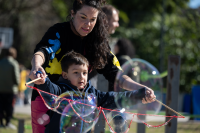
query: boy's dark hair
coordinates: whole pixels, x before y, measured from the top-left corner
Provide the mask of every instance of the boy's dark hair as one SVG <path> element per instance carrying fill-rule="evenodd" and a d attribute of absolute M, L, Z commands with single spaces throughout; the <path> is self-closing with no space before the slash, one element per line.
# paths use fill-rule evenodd
<path fill-rule="evenodd" d="M 69 67 L 74 64 L 79 65 L 87 65 L 87 67 L 89 67 L 89 63 L 87 59 L 82 55 L 73 51 L 72 51 L 68 53 L 63 57 L 63 58 L 61 62 L 62 71 L 68 72 Z"/>

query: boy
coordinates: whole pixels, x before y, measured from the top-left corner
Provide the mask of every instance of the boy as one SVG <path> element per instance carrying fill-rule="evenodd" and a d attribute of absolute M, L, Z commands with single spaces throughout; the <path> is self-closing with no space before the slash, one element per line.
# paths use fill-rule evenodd
<path fill-rule="evenodd" d="M 132 101 L 135 102 L 136 100 L 140 100 L 144 103 L 153 102 L 153 98 L 155 98 L 155 96 L 146 95 L 144 94 L 150 93 L 144 88 L 142 88 L 137 91 L 114 92 L 102 92 L 98 90 L 97 90 L 92 86 L 91 86 L 90 82 L 91 81 L 87 82 L 88 74 L 88 70 L 89 64 L 86 58 L 80 54 L 75 52 L 71 51 L 64 56 L 61 62 L 62 71 L 62 75 L 57 82 L 53 83 L 47 78 L 45 83 L 37 86 L 38 89 L 57 95 L 59 95 L 63 93 L 68 91 L 72 91 L 76 93 L 82 94 L 83 92 L 87 92 L 88 94 L 92 94 L 96 96 L 98 103 L 97 102 L 97 107 L 102 106 L 100 107 L 111 109 L 116 109 L 117 107 L 114 101 L 114 97 L 117 95 L 123 96 L 126 95 L 128 99 L 129 98 L 135 99 Z M 52 111 L 48 111 L 47 113 L 50 117 L 50 122 L 46 126 L 45 133 L 59 133 L 59 129 L 60 119 L 61 115 L 57 113 Z M 82 99 L 81 95 L 79 99 Z"/>

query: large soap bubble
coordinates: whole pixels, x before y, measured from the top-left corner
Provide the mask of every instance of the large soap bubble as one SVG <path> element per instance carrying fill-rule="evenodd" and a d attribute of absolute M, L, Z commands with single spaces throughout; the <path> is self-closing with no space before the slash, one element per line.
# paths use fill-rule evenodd
<path fill-rule="evenodd" d="M 70 91 L 66 91 L 66 92 L 58 96 L 42 91 L 38 91 L 41 96 L 44 102 L 47 107 L 48 108 L 60 114 L 61 114 L 60 125 L 60 131 L 63 133 L 85 133 L 92 129 L 92 127 L 97 123 L 100 112 L 98 107 L 97 109 L 97 100 L 96 96 L 92 93 Z M 38 124 L 40 122 L 41 124 L 45 123 L 39 119 L 38 120 Z"/>
<path fill-rule="evenodd" d="M 162 101 L 162 77 L 157 69 L 152 65 L 146 61 L 141 59 L 132 59 L 128 61 L 123 65 L 122 66 L 122 70 L 124 71 L 119 71 L 117 74 L 114 86 L 114 90 L 118 92 L 122 91 L 126 91 L 122 88 L 120 88 L 119 83 L 122 82 L 122 76 L 125 75 L 129 76 L 131 79 L 150 88 L 155 91 L 154 92 L 157 100 Z M 150 115 L 140 115 L 134 116 L 134 117 L 133 121 L 140 122 L 146 122 L 152 120 L 154 117 L 154 115 L 158 114 L 160 110 L 162 105 L 156 101 L 151 103 L 146 104 L 142 104 L 142 102 L 141 101 L 137 101 L 133 102 L 133 99 L 121 96 L 116 96 L 115 101 L 119 109 L 125 109 L 125 111 L 128 111 L 132 113 L 147 114 L 152 114 Z M 123 84 L 123 86 L 125 85 L 127 84 Z"/>
<path fill-rule="evenodd" d="M 62 109 L 62 113 L 60 121 L 60 131 L 63 133 L 85 133 L 92 129 L 92 128 L 96 123 L 98 120 L 99 114 L 100 112 L 98 108 L 97 107 L 97 99 L 95 95 L 93 94 L 83 93 L 80 95 L 77 94 L 73 92 L 67 92 L 59 96 L 59 98 L 57 101 L 58 104 L 59 102 L 59 108 L 56 109 L 58 110 Z M 66 99 L 71 99 L 70 101 Z"/>

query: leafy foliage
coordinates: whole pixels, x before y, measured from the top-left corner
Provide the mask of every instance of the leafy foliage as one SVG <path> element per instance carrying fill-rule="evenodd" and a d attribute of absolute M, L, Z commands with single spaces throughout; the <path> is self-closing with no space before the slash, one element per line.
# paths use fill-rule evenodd
<path fill-rule="evenodd" d="M 65 21 L 67 16 L 70 14 L 70 8 L 72 7 L 72 3 L 71 0 L 64 0 L 66 1 L 60 0 L 53 0 L 52 5 L 53 8 L 59 17 L 62 21 Z"/>
<path fill-rule="evenodd" d="M 159 69 L 160 67 L 160 61 L 161 50 L 160 46 L 162 43 L 164 53 L 162 54 L 164 55 L 162 59 L 164 63 L 163 64 L 163 71 L 167 69 L 167 60 L 169 55 L 179 55 L 181 58 L 181 65 L 180 90 L 183 92 L 190 92 L 192 85 L 199 84 L 200 82 L 200 70 L 199 63 L 200 57 L 198 53 L 200 46 L 200 34 L 199 36 L 200 29 L 199 27 L 200 23 L 199 18 L 200 20 L 200 11 L 186 8 L 185 6 L 187 1 L 181 1 L 183 2 L 170 0 L 166 4 L 166 9 L 163 30 L 163 39 L 161 43 L 161 39 L 162 17 L 161 10 L 154 10 L 155 7 L 160 9 L 161 4 L 155 4 L 155 6 L 146 8 L 143 9 L 145 12 L 141 13 L 142 8 L 132 6 L 136 11 L 133 11 L 136 21 L 131 21 L 134 19 L 130 19 L 130 23 L 135 23 L 133 24 L 125 25 L 123 24 L 118 28 L 116 34 L 113 36 L 118 37 L 124 37 L 130 39 L 133 43 L 136 49 L 136 52 L 139 57 L 148 61 Z M 113 1 L 114 4 L 118 2 L 122 4 L 119 8 L 123 8 L 123 4 L 121 1 Z M 127 14 L 131 15 L 127 11 Z M 155 0 L 158 2 L 160 0 Z M 129 6 L 132 4 L 128 4 Z M 121 21 L 121 23 L 125 22 Z"/>

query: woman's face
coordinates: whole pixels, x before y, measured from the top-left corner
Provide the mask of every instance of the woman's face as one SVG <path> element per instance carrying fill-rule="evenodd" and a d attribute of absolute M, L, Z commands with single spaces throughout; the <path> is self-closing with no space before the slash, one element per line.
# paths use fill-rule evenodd
<path fill-rule="evenodd" d="M 74 10 L 71 11 L 73 19 L 73 21 L 72 21 L 75 28 L 78 33 L 82 36 L 87 36 L 93 29 L 96 23 L 98 14 L 99 12 L 98 10 L 90 6 L 85 5 L 79 10 L 78 10 L 76 14 L 72 11 Z"/>

